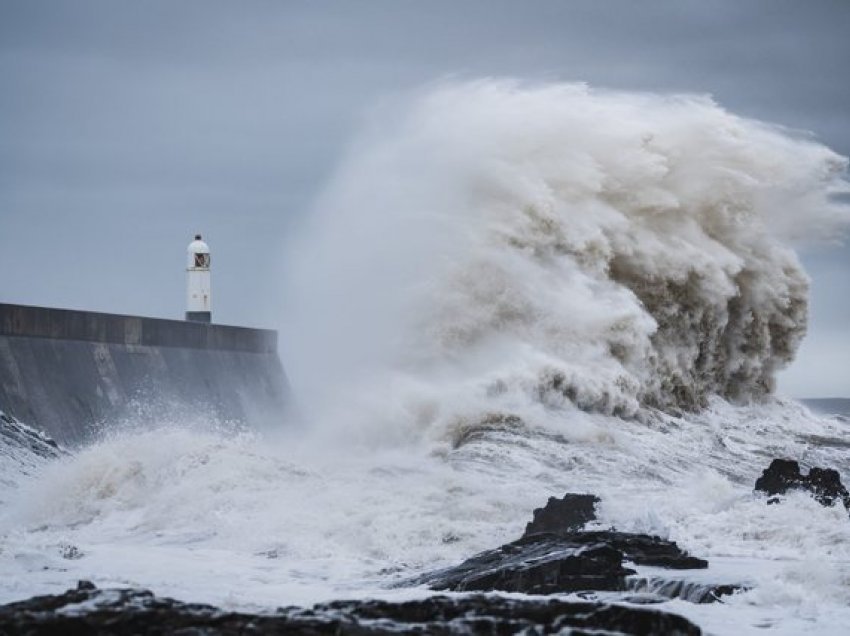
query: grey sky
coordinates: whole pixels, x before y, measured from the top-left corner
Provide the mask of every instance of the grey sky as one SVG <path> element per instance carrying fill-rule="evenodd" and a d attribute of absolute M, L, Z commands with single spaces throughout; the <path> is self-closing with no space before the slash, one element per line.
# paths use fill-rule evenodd
<path fill-rule="evenodd" d="M 0 14 L 0 301 L 177 317 L 183 312 L 183 249 L 194 232 L 202 230 L 214 250 L 214 311 L 218 321 L 254 325 L 276 324 L 278 251 L 283 239 L 304 216 L 365 111 L 384 97 L 448 75 L 471 77 L 484 75 L 577 81 L 614 88 L 709 93 L 734 112 L 812 131 L 818 139 L 845 155 L 850 154 L 850 86 L 848 82 L 850 2 L 822 0 L 620 2 L 366 1 L 72 1 L 2 0 Z M 850 250 L 822 247 L 803 255 L 814 280 L 811 336 L 797 364 L 783 379 L 783 389 L 795 395 L 850 394 L 850 301 L 844 289 Z"/>

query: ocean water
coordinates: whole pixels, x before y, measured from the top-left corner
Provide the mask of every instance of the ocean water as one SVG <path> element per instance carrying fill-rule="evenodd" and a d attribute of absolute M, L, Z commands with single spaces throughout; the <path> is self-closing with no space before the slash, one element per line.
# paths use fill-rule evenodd
<path fill-rule="evenodd" d="M 429 593 L 400 583 L 519 537 L 534 508 L 569 491 L 599 495 L 598 526 L 662 535 L 710 562 L 710 569 L 689 576 L 751 587 L 721 604 L 699 606 L 675 599 L 661 607 L 688 616 L 710 633 L 844 633 L 850 621 L 850 519 L 843 507 L 824 508 L 802 493 L 770 506 L 751 487 L 774 456 L 837 469 L 848 483 L 847 419 L 822 415 L 774 394 L 775 373 L 791 362 L 806 329 L 808 281 L 794 246 L 840 232 L 849 216 L 833 195 L 845 191 L 846 160 L 801 135 L 732 115 L 705 97 L 615 93 L 572 85 L 485 81 L 438 84 L 385 107 L 353 142 L 301 232 L 285 248 L 283 359 L 295 381 L 299 415 L 274 430 L 233 430 L 214 422 L 142 421 L 60 458 L 36 457 L 21 447 L 6 451 L 0 487 L 0 602 L 63 590 L 85 577 L 100 586 L 140 586 L 183 600 L 256 610 L 342 598 L 406 598 Z"/>
<path fill-rule="evenodd" d="M 709 570 L 690 575 L 702 580 L 749 584 L 753 589 L 719 604 L 700 606 L 674 600 L 663 605 L 718 633 L 757 633 L 767 624 L 784 633 L 842 633 L 850 617 L 850 520 L 843 507 L 824 508 L 805 494 L 789 495 L 783 503 L 769 506 L 751 488 L 772 456 L 793 457 L 808 465 L 834 466 L 845 476 L 850 470 L 846 451 L 835 440 L 846 440 L 847 421 L 814 416 L 802 406 L 782 401 L 756 407 L 733 407 L 719 400 L 697 416 L 682 418 L 659 415 L 644 423 L 576 411 L 565 416 L 564 431 L 518 427 L 506 430 L 484 429 L 456 448 L 450 442 L 409 444 L 312 442 L 252 434 L 237 436 L 182 429 L 177 424 L 101 442 L 65 458 L 48 460 L 35 477 L 23 478 L 2 513 L 0 600 L 9 601 L 72 587 L 79 578 L 91 579 L 100 586 L 141 586 L 181 599 L 252 610 L 346 598 L 407 598 L 427 590 L 393 587 L 413 575 L 456 562 L 520 536 L 533 508 L 565 492 L 592 492 L 600 496 L 599 526 L 666 536 L 711 563 Z"/>

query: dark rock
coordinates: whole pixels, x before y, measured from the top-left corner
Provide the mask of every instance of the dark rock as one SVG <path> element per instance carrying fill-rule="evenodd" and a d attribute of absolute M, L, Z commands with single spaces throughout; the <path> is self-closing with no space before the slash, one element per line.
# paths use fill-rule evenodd
<path fill-rule="evenodd" d="M 808 482 L 816 500 L 821 504 L 830 506 L 834 505 L 837 501 L 841 501 L 848 510 L 850 510 L 850 493 L 846 487 L 842 484 L 838 471 L 834 469 L 825 469 L 814 467 L 810 469 L 808 476 Z"/>
<path fill-rule="evenodd" d="M 545 508 L 538 508 L 533 511 L 533 520 L 527 525 L 523 536 L 538 533 L 559 533 L 575 531 L 583 528 L 586 523 L 596 518 L 595 507 L 600 501 L 596 495 L 567 493 L 561 500 L 550 496 Z"/>
<path fill-rule="evenodd" d="M 635 564 L 680 569 L 707 568 L 707 562 L 684 553 L 674 542 L 647 535 L 618 532 L 611 530 L 581 531 L 588 521 L 595 519 L 595 505 L 600 501 L 595 495 L 567 493 L 562 499 L 550 498 L 544 508 L 535 510 L 533 519 L 527 526 L 524 534 L 519 540 L 476 555 L 456 566 L 427 574 L 414 580 L 416 584 L 426 584 L 436 590 L 471 591 L 506 591 L 542 594 L 587 591 L 621 591 L 626 589 L 626 576 L 635 573 L 623 565 L 624 560 Z"/>
<path fill-rule="evenodd" d="M 625 558 L 639 565 L 651 565 L 676 569 L 696 569 L 708 567 L 706 561 L 688 555 L 678 548 L 677 544 L 649 535 L 625 533 L 613 531 L 599 531 L 579 532 L 588 522 L 596 519 L 595 506 L 601 501 L 595 495 L 567 493 L 562 499 L 550 498 L 544 508 L 534 509 L 533 520 L 527 524 L 523 538 L 540 533 L 556 534 L 564 537 L 575 543 L 588 544 L 599 542 L 609 545 L 622 552 Z"/>
<path fill-rule="evenodd" d="M 675 543 L 651 536 L 610 531 L 586 531 L 559 534 L 539 533 L 524 536 L 519 540 L 476 555 L 457 566 L 427 574 L 415 580 L 417 584 L 426 584 L 436 590 L 471 591 L 508 591 L 541 594 L 595 590 L 617 591 L 626 589 L 626 577 L 635 572 L 623 566 L 623 561 L 628 560 L 639 565 L 648 565 L 679 569 L 706 568 L 708 562 L 691 556 L 679 549 Z"/>
<path fill-rule="evenodd" d="M 202 634 L 211 636 L 245 634 L 303 634 L 326 635 L 407 634 L 447 635 L 452 634 L 570 634 L 699 635 L 700 629 L 683 617 L 651 609 L 620 606 L 597 602 L 574 602 L 552 599 L 543 600 L 511 599 L 490 595 L 473 595 L 455 598 L 439 596 L 399 603 L 379 601 L 342 601 L 318 605 L 311 609 L 289 608 L 266 614 L 227 612 L 208 605 L 188 604 L 168 598 L 160 598 L 145 590 L 123 589 L 100 591 L 89 582 L 80 582 L 77 588 L 56 596 L 42 596 L 0 607 L 0 633 L 27 634 Z"/>
<path fill-rule="evenodd" d="M 460 591 L 505 591 L 544 594 L 590 590 L 625 590 L 625 576 L 635 572 L 622 566 L 623 556 L 621 552 L 602 542 L 577 543 L 554 534 L 534 534 L 498 548 L 475 555 L 457 566 L 425 575 L 414 582 L 428 584 L 432 589 Z"/>
<path fill-rule="evenodd" d="M 623 553 L 625 559 L 637 565 L 655 566 L 673 569 L 703 569 L 708 567 L 708 561 L 690 555 L 679 548 L 675 542 L 666 540 L 656 536 L 612 531 L 589 531 L 568 535 L 580 542 L 603 541 Z"/>
<path fill-rule="evenodd" d="M 710 583 L 669 578 L 661 576 L 653 576 L 649 577 L 630 577 L 626 584 L 629 591 L 650 595 L 661 600 L 678 599 L 697 604 L 703 604 L 721 602 L 722 597 L 746 591 L 751 588 L 738 584 L 730 583 Z"/>
<path fill-rule="evenodd" d="M 0 410 L 0 451 L 11 453 L 16 449 L 20 449 L 46 459 L 52 459 L 68 453 L 59 447 L 53 439 L 38 431 Z"/>
<path fill-rule="evenodd" d="M 756 481 L 755 490 L 772 496 L 785 494 L 790 490 L 804 490 L 810 492 L 819 503 L 826 506 L 831 506 L 840 500 L 849 511 L 850 509 L 850 493 L 842 483 L 838 472 L 833 469 L 811 468 L 808 475 L 802 475 L 798 462 L 785 459 L 774 459 L 769 466 Z M 777 499 L 770 499 L 768 503 L 774 503 Z"/>
<path fill-rule="evenodd" d="M 700 629 L 682 617 L 649 609 L 626 607 L 602 603 L 555 600 L 536 601 L 509 599 L 496 596 L 473 595 L 460 598 L 434 597 L 422 600 L 395 604 L 377 601 L 336 603 L 323 607 L 347 610 L 362 621 L 366 619 L 391 621 L 406 627 L 411 625 L 411 619 L 423 627 L 424 633 L 468 633 L 491 634 L 535 633 L 610 634 L 701 634 Z"/>

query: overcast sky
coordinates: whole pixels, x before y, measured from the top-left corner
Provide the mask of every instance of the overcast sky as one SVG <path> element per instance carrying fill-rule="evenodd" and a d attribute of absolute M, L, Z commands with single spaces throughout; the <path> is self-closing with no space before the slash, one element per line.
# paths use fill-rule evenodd
<path fill-rule="evenodd" d="M 441 77 L 507 76 L 584 82 L 609 88 L 708 93 L 731 111 L 807 130 L 841 154 L 850 154 L 850 2 L 843 0 L 767 1 L 527 1 L 288 1 L 1 0 L 0 5 L 0 301 L 178 318 L 184 310 L 184 253 L 191 235 L 202 230 L 214 253 L 214 310 L 216 321 L 261 326 L 276 326 L 278 253 L 285 237 L 302 221 L 364 114 L 379 100 Z M 782 390 L 796 396 L 850 395 L 850 296 L 847 292 L 848 249 L 819 247 L 803 255 L 814 281 L 811 332 L 797 363 L 782 379 Z"/>

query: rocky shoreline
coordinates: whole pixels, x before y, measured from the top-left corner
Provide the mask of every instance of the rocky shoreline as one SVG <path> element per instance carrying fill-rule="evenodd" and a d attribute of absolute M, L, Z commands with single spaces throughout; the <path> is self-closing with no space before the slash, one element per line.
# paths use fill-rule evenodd
<path fill-rule="evenodd" d="M 406 586 L 426 585 L 435 591 L 465 592 L 453 596 L 439 595 L 403 602 L 368 600 L 337 601 L 308 608 L 289 607 L 262 614 L 227 612 L 213 606 L 185 603 L 138 589 L 99 589 L 86 580 L 62 594 L 41 596 L 0 607 L 0 633 L 31 634 L 147 634 L 176 633 L 221 635 L 294 633 L 313 634 L 435 634 L 595 633 L 644 635 L 659 634 L 699 635 L 701 629 L 683 617 L 645 606 L 669 599 L 657 591 L 664 587 L 639 578 L 633 585 L 628 578 L 636 573 L 625 562 L 676 569 L 707 568 L 707 562 L 684 553 L 675 543 L 651 536 L 604 530 L 583 530 L 584 525 L 595 518 L 594 506 L 598 499 L 591 495 L 568 494 L 562 499 L 551 499 L 545 508 L 536 510 L 535 517 L 519 540 L 477 555 L 458 565 L 406 581 Z M 591 592 L 623 592 L 616 600 L 629 604 L 587 598 Z M 520 592 L 541 598 L 513 598 L 480 592 Z M 555 594 L 582 593 L 585 599 L 543 598 Z M 715 590 L 707 591 L 702 602 L 716 601 L 719 597 Z"/>
<path fill-rule="evenodd" d="M 161 597 L 142 589 L 100 589 L 86 580 L 62 594 L 41 596 L 0 606 L 0 634 L 158 634 L 169 633 L 217 635 L 244 634 L 555 634 L 701 634 L 701 629 L 686 618 L 648 606 L 676 598 L 695 603 L 723 602 L 724 597 L 747 589 L 737 583 L 698 583 L 675 574 L 679 571 L 708 568 L 707 561 L 684 552 L 676 543 L 651 535 L 585 528 L 595 517 L 595 507 L 599 500 L 594 495 L 569 493 L 560 499 L 551 498 L 545 507 L 536 510 L 522 537 L 498 548 L 475 555 L 460 564 L 404 581 L 405 586 L 425 586 L 440 594 L 403 602 L 371 600 L 334 601 L 307 608 L 287 607 L 264 613 L 243 613 Z M 757 482 L 755 490 L 769 495 L 768 503 L 780 503 L 782 494 L 794 488 L 809 491 L 822 505 L 848 504 L 847 492 L 836 471 L 814 468 L 804 477 L 795 461 L 775 460 Z M 639 574 L 631 565 L 666 569 L 671 574 Z M 521 598 L 503 596 L 499 592 L 526 594 Z"/>
<path fill-rule="evenodd" d="M 655 536 L 606 530 L 583 530 L 586 523 L 595 519 L 594 507 L 598 499 L 592 495 L 567 493 L 562 499 L 551 498 L 545 507 L 534 511 L 534 518 L 520 539 L 474 556 L 459 565 L 427 574 L 410 581 L 415 584 L 425 584 L 436 591 L 495 591 L 546 594 L 599 591 L 630 591 L 629 577 L 638 573 L 625 563 L 677 570 L 708 568 L 708 561 L 687 554 L 674 543 Z"/>
<path fill-rule="evenodd" d="M 90 583 L 82 581 L 77 588 L 56 596 L 42 596 L 0 607 L 0 628 L 3 632 L 26 635 L 45 634 L 203 634 L 207 635 L 264 634 L 458 634 L 570 633 L 575 634 L 605 633 L 610 634 L 666 634 L 687 636 L 700 634 L 699 628 L 685 618 L 650 609 L 593 602 L 577 602 L 554 599 L 523 600 L 477 594 L 458 597 L 438 596 L 403 602 L 389 602 L 372 600 L 342 601 L 317 605 L 311 608 L 284 608 L 265 614 L 226 612 L 211 606 L 186 603 L 156 596 L 145 590 L 125 589 L 99 590 Z"/>

